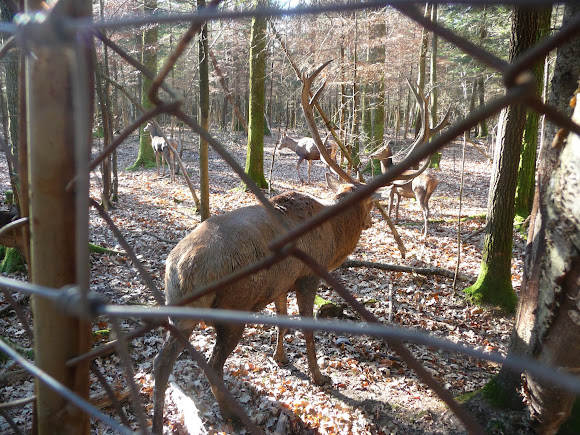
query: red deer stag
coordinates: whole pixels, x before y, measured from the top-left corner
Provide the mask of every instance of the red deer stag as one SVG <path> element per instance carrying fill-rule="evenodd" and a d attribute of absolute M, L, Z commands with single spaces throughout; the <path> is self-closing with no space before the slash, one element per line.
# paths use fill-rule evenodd
<path fill-rule="evenodd" d="M 426 237 L 428 229 L 429 206 L 428 202 L 439 181 L 436 177 L 429 173 L 424 172 L 411 180 L 404 182 L 395 182 L 389 189 L 389 205 L 388 212 L 390 217 L 395 194 L 397 197 L 395 216 L 395 223 L 398 223 L 399 209 L 400 200 L 401 196 L 408 198 L 415 197 L 422 211 L 424 222 L 423 237 Z M 379 151 L 372 154 L 371 158 L 380 160 L 382 173 L 385 173 L 389 167 L 393 166 L 391 142 L 389 142 L 386 147 L 382 147 Z"/>
<path fill-rule="evenodd" d="M 429 209 L 428 202 L 432 194 L 439 182 L 437 178 L 430 174 L 424 172 L 428 166 L 430 159 L 427 159 L 420 170 L 405 171 L 397 182 L 395 180 L 389 188 L 389 217 L 391 213 L 394 194 L 397 195 L 396 218 L 396 222 L 398 222 L 398 211 L 401 196 L 409 198 L 416 198 L 422 211 L 424 220 L 424 226 L 422 234 L 423 238 L 427 237 Z M 417 91 L 413 85 L 407 80 L 408 84 L 414 95 L 418 103 L 420 109 L 421 121 L 421 129 L 417 137 L 411 146 L 407 156 L 411 154 L 420 144 L 425 143 L 435 134 L 439 132 L 449 124 L 450 110 L 448 110 L 442 121 L 436 126 L 432 128 L 429 125 L 429 100 L 426 98 L 421 90 Z M 384 173 L 388 171 L 389 167 L 393 165 L 392 158 L 392 140 L 370 155 L 371 158 L 379 159 L 381 164 L 381 171 Z"/>
<path fill-rule="evenodd" d="M 308 179 L 307 184 L 310 184 L 312 160 L 321 160 L 321 155 L 313 138 L 305 137 L 296 140 L 287 135 L 284 131 L 276 146 L 277 151 L 287 148 L 295 152 L 299 157 L 296 168 L 300 181 L 303 182 L 300 172 L 300 166 L 304 160 L 308 160 Z M 335 142 L 330 141 L 329 145 L 330 151 L 330 156 L 334 161 L 338 146 Z M 324 157 L 322 159 L 324 162 Z"/>
<path fill-rule="evenodd" d="M 151 136 L 151 144 L 155 154 L 156 160 L 157 174 L 159 177 L 159 161 L 161 158 L 162 176 L 165 176 L 165 167 L 164 160 L 169 167 L 171 181 L 175 181 L 175 159 L 174 157 L 177 152 L 178 146 L 178 142 L 173 138 L 169 138 L 166 140 L 162 133 L 155 124 L 149 122 L 144 129 L 144 131 L 149 132 Z M 172 152 L 169 148 L 169 145 L 173 150 Z"/>
<path fill-rule="evenodd" d="M 263 259 L 270 254 L 269 244 L 281 234 L 280 223 L 262 204 L 241 208 L 223 215 L 210 217 L 187 236 L 171 251 L 166 262 L 165 285 L 166 304 L 174 304 L 196 293 L 196 289 Z M 258 311 L 274 301 L 278 313 L 286 313 L 287 293 L 296 292 L 300 316 L 312 316 L 314 301 L 320 278 L 305 264 L 291 256 L 265 270 L 226 286 L 189 304 L 193 307 L 217 308 L 235 310 Z M 328 270 L 336 269 L 356 247 L 362 231 L 371 226 L 372 198 L 366 198 L 296 240 L 296 248 L 302 251 Z M 153 432 L 162 432 L 164 398 L 169 376 L 176 360 L 184 347 L 178 338 L 168 333 L 164 344 L 154 363 L 154 405 Z M 309 195 L 290 191 L 275 197 L 271 200 L 280 218 L 290 228 L 301 224 L 328 207 Z M 208 364 L 223 378 L 223 365 L 243 335 L 244 326 L 235 324 L 214 324 L 218 337 Z M 330 378 L 322 374 L 317 362 L 313 332 L 304 331 L 309 370 L 316 385 L 330 382 Z M 326 174 L 327 183 L 336 193 L 334 200 L 339 201 L 358 188 L 357 182 L 339 184 L 331 174 Z M 236 417 L 234 407 L 216 383 L 209 381 L 224 418 Z M 284 328 L 279 328 L 275 358 L 282 363 L 287 361 L 283 346 Z M 189 320 L 171 321 L 188 338 L 197 322 Z M 333 161 L 335 170 L 347 181 L 353 180 Z"/>
<path fill-rule="evenodd" d="M 186 297 L 193 295 L 197 289 L 213 281 L 265 258 L 270 254 L 269 245 L 280 233 L 279 224 L 261 204 L 241 208 L 225 214 L 211 217 L 202 223 L 172 250 L 166 261 L 165 286 L 166 304 L 174 304 Z M 188 306 L 250 311 L 258 311 L 274 300 L 278 313 L 286 313 L 287 292 L 296 291 L 300 315 L 311 316 L 319 279 L 306 265 L 294 258 L 288 258 L 264 271 L 222 288 L 193 302 Z M 368 199 L 340 214 L 296 241 L 296 246 L 329 270 L 337 268 L 355 248 L 362 231 L 371 226 L 370 210 L 373 203 Z M 161 432 L 164 401 L 168 379 L 176 359 L 184 347 L 177 338 L 168 333 L 166 340 L 154 364 L 154 410 L 153 429 L 156 434 Z M 324 205 L 310 195 L 294 192 L 274 196 L 272 203 L 289 227 L 299 225 L 324 209 Z M 209 361 L 210 366 L 222 377 L 224 363 L 242 337 L 244 326 L 235 324 L 215 324 L 216 343 Z M 308 365 L 315 384 L 328 383 L 331 379 L 321 373 L 316 359 L 313 332 L 305 331 Z M 234 417 L 234 413 L 228 400 L 213 383 L 212 390 L 224 418 Z M 354 190 L 356 186 L 349 184 L 338 185 L 333 176 L 327 174 L 327 183 L 336 193 L 335 200 L 339 200 Z M 191 334 L 197 322 L 188 320 L 179 320 L 174 325 L 188 338 Z M 275 357 L 280 363 L 287 361 L 282 343 L 285 330 L 280 330 Z"/>

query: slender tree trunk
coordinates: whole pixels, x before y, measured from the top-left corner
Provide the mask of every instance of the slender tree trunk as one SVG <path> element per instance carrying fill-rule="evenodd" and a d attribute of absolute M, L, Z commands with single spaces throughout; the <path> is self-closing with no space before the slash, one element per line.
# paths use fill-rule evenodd
<path fill-rule="evenodd" d="M 149 70 L 156 73 L 157 69 L 158 31 L 158 25 L 150 25 L 143 32 L 141 55 L 143 65 Z M 153 149 L 151 145 L 151 137 L 143 131 L 144 126 L 141 126 L 140 133 L 139 152 L 136 160 L 129 169 L 134 170 L 140 167 L 152 167 L 155 163 L 155 157 Z M 141 95 L 141 104 L 146 109 L 152 108 L 152 104 L 149 100 L 148 93 L 151 86 L 151 81 L 148 77 L 140 75 L 141 83 L 140 91 Z M 157 8 L 157 0 L 145 0 L 143 4 L 143 9 L 145 14 L 152 14 Z"/>
<path fill-rule="evenodd" d="M 419 50 L 418 73 L 417 85 L 420 90 L 424 91 L 425 87 L 426 75 L 426 60 L 428 47 L 429 37 L 429 31 L 425 28 L 423 28 L 422 33 L 420 46 Z M 421 118 L 418 113 L 415 119 L 415 137 L 417 136 L 421 128 Z M 425 7 L 425 17 L 429 17 L 431 14 L 431 4 L 427 3 Z"/>
<path fill-rule="evenodd" d="M 431 127 L 435 127 L 437 124 L 438 100 L 437 77 L 437 66 L 438 38 L 436 34 L 433 34 L 431 44 L 431 54 L 430 77 L 430 86 L 431 90 L 430 99 L 431 97 L 430 106 L 430 113 Z M 441 152 L 436 152 L 431 157 L 430 168 L 439 169 L 440 167 Z M 433 22 L 437 22 L 437 4 L 432 4 L 431 19 Z M 438 134 L 429 139 L 434 139 Z"/>
<path fill-rule="evenodd" d="M 482 16 L 479 22 L 479 35 L 480 45 L 483 46 L 486 39 L 488 35 L 487 24 L 488 26 L 487 13 L 487 7 L 484 5 L 483 7 Z M 477 80 L 477 85 L 479 101 L 479 105 L 480 107 L 484 106 L 485 102 L 485 96 L 484 81 L 483 74 L 479 74 Z M 478 125 L 478 137 L 484 138 L 488 136 L 488 129 L 486 120 L 484 118 Z"/>
<path fill-rule="evenodd" d="M 200 92 L 199 103 L 199 121 L 201 126 L 209 131 L 209 107 L 210 103 L 209 96 L 209 69 L 208 28 L 206 23 L 202 28 L 200 32 L 198 45 L 199 49 L 199 88 Z M 201 221 L 207 220 L 210 216 L 209 191 L 209 175 L 208 152 L 208 142 L 200 137 L 199 142 L 200 178 L 200 187 Z M 206 4 L 205 0 L 197 0 L 198 10 L 202 10 Z"/>
<path fill-rule="evenodd" d="M 250 54 L 250 94 L 247 154 L 245 171 L 259 187 L 264 188 L 268 187 L 264 174 L 263 161 L 265 106 L 265 78 L 267 56 L 266 49 L 266 36 L 267 22 L 265 18 L 261 17 L 253 17 L 252 24 Z M 257 7 L 268 7 L 268 0 L 257 0 Z"/>
<path fill-rule="evenodd" d="M 359 153 L 360 145 L 359 131 L 360 105 L 360 94 L 357 76 L 357 65 L 358 61 L 357 56 L 358 30 L 358 17 L 356 13 L 354 13 L 355 27 L 354 43 L 353 62 L 353 80 L 352 89 L 353 93 L 352 124 L 352 145 L 349 150 L 354 163 L 358 166 L 360 163 Z"/>

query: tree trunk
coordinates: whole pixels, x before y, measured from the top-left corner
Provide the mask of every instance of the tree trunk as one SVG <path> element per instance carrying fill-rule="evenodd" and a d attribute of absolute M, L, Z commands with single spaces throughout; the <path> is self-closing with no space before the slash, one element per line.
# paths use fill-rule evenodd
<path fill-rule="evenodd" d="M 426 73 L 426 60 L 428 47 L 429 37 L 429 31 L 425 28 L 423 28 L 422 31 L 421 41 L 419 50 L 418 73 L 417 85 L 420 90 L 424 91 L 425 87 Z M 415 119 L 415 137 L 417 136 L 421 128 L 421 118 L 418 112 Z M 427 3 L 425 7 L 425 17 L 429 17 L 431 14 L 431 4 Z"/>
<path fill-rule="evenodd" d="M 143 65 L 150 71 L 156 73 L 157 69 L 158 29 L 158 25 L 150 25 L 143 32 L 141 55 Z M 155 164 L 155 157 L 153 149 L 151 145 L 151 137 L 143 131 L 144 126 L 141 126 L 140 133 L 139 152 L 136 160 L 129 169 L 134 170 L 140 167 L 153 167 Z M 141 76 L 141 104 L 146 109 L 152 108 L 152 104 L 149 100 L 148 93 L 151 86 L 151 80 L 145 76 Z M 145 14 L 153 14 L 157 8 L 157 0 L 145 0 L 143 4 L 143 9 Z"/>
<path fill-rule="evenodd" d="M 482 16 L 479 22 L 479 35 L 480 45 L 484 47 L 484 42 L 488 35 L 487 24 L 488 23 L 487 16 L 487 7 L 484 5 L 483 7 Z M 484 106 L 485 102 L 485 96 L 484 81 L 483 74 L 479 74 L 477 81 L 477 86 L 479 102 L 480 107 Z M 477 135 L 482 138 L 487 137 L 489 133 L 488 132 L 487 122 L 484 118 L 478 125 L 478 131 Z"/>
<path fill-rule="evenodd" d="M 209 63 L 208 30 L 207 23 L 202 26 L 200 33 L 198 45 L 199 49 L 199 90 L 200 94 L 199 101 L 199 123 L 204 129 L 209 130 L 209 108 L 210 104 L 209 93 Z M 208 143 L 200 136 L 199 140 L 200 188 L 201 221 L 207 220 L 210 216 L 209 191 L 209 175 L 208 152 Z M 197 0 L 198 10 L 202 10 L 206 4 L 205 0 Z"/>
<path fill-rule="evenodd" d="M 348 150 L 354 163 L 358 167 L 360 163 L 359 151 L 360 147 L 360 140 L 359 136 L 360 130 L 359 122 L 360 116 L 360 97 L 359 93 L 360 91 L 357 76 L 357 65 L 358 61 L 357 56 L 358 32 L 358 17 L 356 13 L 354 13 L 355 26 L 353 60 L 353 72 L 352 93 L 353 91 L 352 124 L 351 135 L 352 141 L 351 146 Z"/>
<path fill-rule="evenodd" d="M 514 201 L 522 137 L 526 119 L 526 108 L 520 104 L 509 107 L 502 112 L 496 147 L 488 201 L 487 222 L 480 273 L 476 283 L 464 291 L 474 303 L 490 303 L 500 306 L 507 311 L 514 311 L 518 302 L 511 283 L 511 264 L 513 237 Z M 529 8 L 515 7 L 513 16 L 510 49 L 510 61 L 535 44 L 538 28 L 538 12 Z"/>
<path fill-rule="evenodd" d="M 267 56 L 266 49 L 266 38 L 267 20 L 263 17 L 254 17 L 252 21 L 250 56 L 250 90 L 248 134 L 246 165 L 245 171 L 260 188 L 267 188 L 268 184 L 264 176 L 263 161 L 265 106 L 265 86 L 266 60 Z M 257 7 L 268 7 L 268 0 L 257 0 Z"/>
<path fill-rule="evenodd" d="M 580 365 L 578 344 L 578 307 L 569 303 L 578 299 L 578 268 L 577 239 L 579 233 L 577 204 L 579 169 L 578 138 L 571 135 L 565 149 L 544 144 L 540 151 L 539 168 L 525 259 L 524 275 L 515 326 L 510 340 L 509 355 L 532 356 L 546 363 L 571 368 L 577 372 Z M 533 416 L 538 422 L 538 433 L 554 433 L 569 414 L 574 397 L 567 393 L 561 392 L 540 383 L 534 378 L 527 376 L 528 401 Z M 572 42 L 559 48 L 547 104 L 565 112 L 569 109 L 570 96 L 575 95 L 580 66 L 580 38 L 575 38 Z M 521 403 L 519 392 L 522 374 L 503 368 L 495 380 L 510 403 Z M 563 25 L 573 16 L 580 12 L 580 5 L 565 5 Z M 576 123 L 580 119 L 576 105 Z"/>
<path fill-rule="evenodd" d="M 433 34 L 431 44 L 431 54 L 430 77 L 431 99 L 430 103 L 431 105 L 430 110 L 431 128 L 435 127 L 437 124 L 438 100 L 437 77 L 437 58 L 438 38 L 436 34 Z M 442 154 L 441 152 L 436 152 L 431 157 L 431 161 L 429 167 L 439 170 L 440 168 L 440 162 Z M 437 4 L 432 4 L 431 19 L 433 22 L 437 22 Z M 438 133 L 429 139 L 433 139 L 440 133 Z"/>
<path fill-rule="evenodd" d="M 532 208 L 535 184 L 536 162 L 538 139 L 539 113 L 533 111 L 528 112 L 523 138 L 521 158 L 518 173 L 518 181 L 515 198 L 515 213 L 522 221 L 529 216 Z M 549 31 L 551 14 L 551 8 L 545 8 L 539 10 L 538 25 L 539 29 L 537 37 L 537 41 L 541 40 Z M 534 70 L 538 88 L 538 94 L 541 95 L 543 90 L 544 62 L 540 59 Z"/>

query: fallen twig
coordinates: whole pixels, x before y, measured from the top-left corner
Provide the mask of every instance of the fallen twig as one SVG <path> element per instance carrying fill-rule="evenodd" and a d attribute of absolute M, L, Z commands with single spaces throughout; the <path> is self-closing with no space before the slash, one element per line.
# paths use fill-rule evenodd
<path fill-rule="evenodd" d="M 454 278 L 454 272 L 446 269 L 438 268 L 420 268 L 398 265 L 355 260 L 346 260 L 339 268 L 361 267 L 374 268 L 384 270 L 397 272 L 414 273 L 427 276 L 432 275 L 438 275 L 450 278 Z M 458 279 L 472 283 L 477 279 L 474 277 L 463 274 L 459 274 Z"/>

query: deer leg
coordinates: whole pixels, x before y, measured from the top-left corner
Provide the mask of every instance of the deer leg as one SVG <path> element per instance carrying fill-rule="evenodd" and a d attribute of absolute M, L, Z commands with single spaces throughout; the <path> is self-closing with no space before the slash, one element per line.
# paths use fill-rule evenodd
<path fill-rule="evenodd" d="M 395 213 L 396 215 L 395 220 L 395 224 L 398 224 L 399 214 L 399 207 L 401 198 L 401 194 L 397 191 L 395 193 L 397 197 L 397 200 Z"/>
<path fill-rule="evenodd" d="M 163 155 L 164 159 L 168 166 L 170 179 L 171 183 L 173 180 L 172 170 L 171 161 L 171 152 L 169 149 L 169 147 L 168 147 L 163 150 Z M 164 175 L 164 170 L 163 173 Z"/>
<path fill-rule="evenodd" d="M 319 278 L 315 277 L 307 277 L 297 281 L 296 286 L 296 292 L 299 311 L 301 316 L 305 316 L 312 317 L 315 297 L 318 286 Z M 321 373 L 317 362 L 313 331 L 304 331 L 307 353 L 308 366 L 314 383 L 318 385 L 322 385 L 331 383 L 331 378 Z"/>
<path fill-rule="evenodd" d="M 308 160 L 308 179 L 307 184 L 310 184 L 311 176 L 311 170 L 312 160 Z"/>
<path fill-rule="evenodd" d="M 227 358 L 236 347 L 243 334 L 244 329 L 244 325 L 227 325 L 223 324 L 215 326 L 217 336 L 216 341 L 209 363 L 219 377 L 223 379 L 223 367 Z M 220 412 L 224 419 L 238 419 L 237 415 L 229 403 L 229 397 L 223 395 L 221 391 L 210 381 L 211 388 L 220 408 Z"/>
<path fill-rule="evenodd" d="M 153 368 L 155 384 L 154 387 L 154 413 L 152 425 L 152 432 L 156 434 L 163 434 L 163 414 L 166 390 L 169 377 L 173 369 L 176 360 L 184 347 L 180 340 L 173 336 L 168 331 L 165 343 L 155 359 Z M 193 325 L 186 330 L 182 331 L 185 337 L 189 337 L 193 330 Z"/>
<path fill-rule="evenodd" d="M 154 150 L 156 159 L 156 165 L 157 175 L 159 178 L 159 154 L 156 150 L 155 152 Z"/>
<path fill-rule="evenodd" d="M 419 205 L 423 215 L 424 225 L 422 235 L 425 239 L 427 234 L 428 220 L 429 212 L 428 202 L 429 196 L 425 190 L 421 188 L 414 191 L 416 199 Z"/>
<path fill-rule="evenodd" d="M 274 356 L 275 361 L 282 365 L 287 364 L 287 358 L 284 347 L 284 342 L 283 344 L 284 337 L 288 330 L 288 328 L 278 327 L 277 342 L 276 350 Z M 287 315 L 287 293 L 283 293 L 274 300 L 276 311 L 278 315 Z"/>
<path fill-rule="evenodd" d="M 389 218 L 391 215 L 394 198 L 395 192 L 393 187 L 392 186 L 389 192 L 389 201 L 388 212 Z"/>
<path fill-rule="evenodd" d="M 300 157 L 297 163 L 296 169 L 298 173 L 299 180 L 303 183 L 303 181 L 301 177 L 300 170 L 300 168 L 299 170 L 301 164 L 304 159 L 303 157 Z"/>

